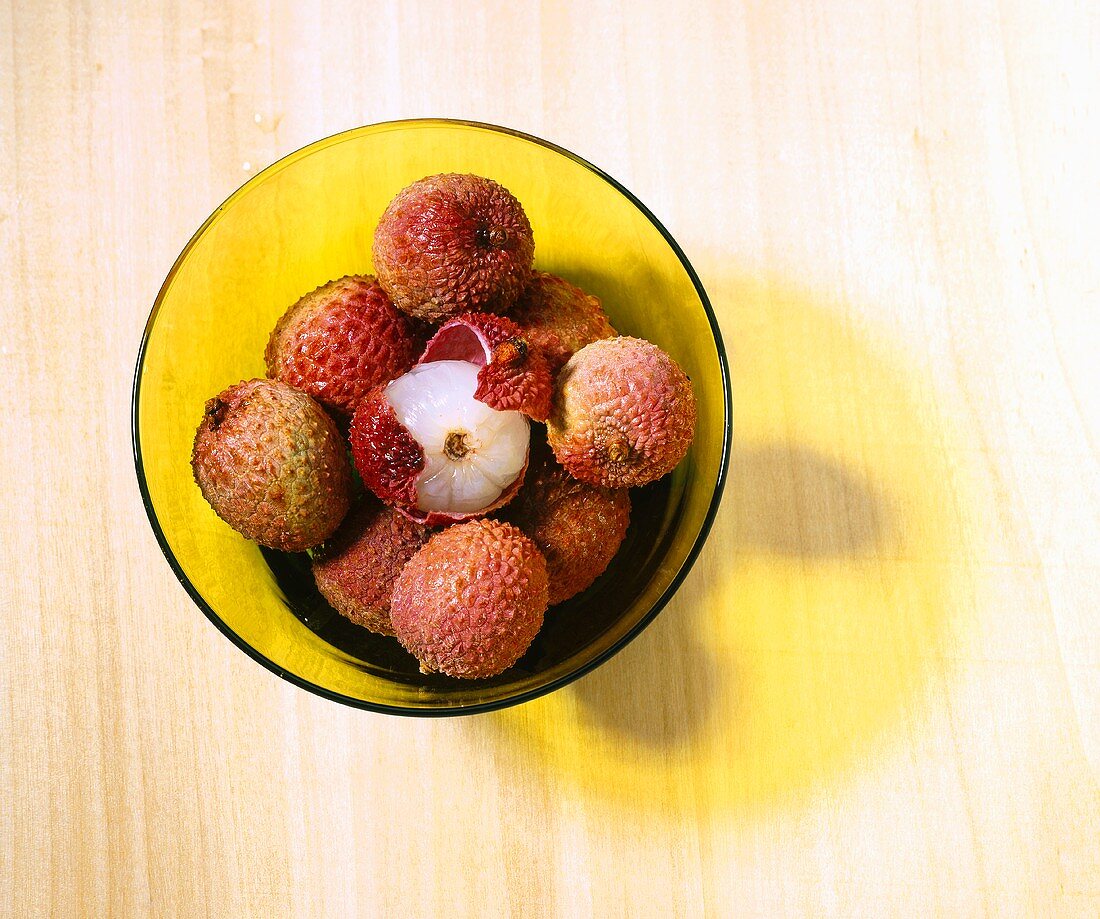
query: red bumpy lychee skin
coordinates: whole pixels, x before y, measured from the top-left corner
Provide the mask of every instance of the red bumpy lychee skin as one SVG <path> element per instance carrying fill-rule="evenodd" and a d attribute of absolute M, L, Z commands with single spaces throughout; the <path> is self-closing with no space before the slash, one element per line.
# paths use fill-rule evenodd
<path fill-rule="evenodd" d="M 391 506 L 408 510 L 416 507 L 417 501 L 415 482 L 425 463 L 424 453 L 420 445 L 400 421 L 384 395 L 384 387 L 378 387 L 362 400 L 351 425 L 349 439 L 355 465 L 365 485 L 380 499 Z M 422 521 L 435 526 L 434 522 Z"/>
<path fill-rule="evenodd" d="M 587 589 L 606 569 L 625 538 L 630 518 L 631 503 L 627 489 L 611 489 L 581 482 L 570 475 L 555 461 L 548 447 L 533 448 L 532 457 L 524 485 L 515 499 L 502 513 L 503 518 L 515 524 L 536 543 L 546 559 L 549 577 L 549 606 L 557 605 Z"/>
<path fill-rule="evenodd" d="M 690 381 L 675 361 L 657 346 L 641 339 L 621 337 L 593 342 L 576 353 L 563 368 L 557 377 L 553 408 L 547 427 L 548 440 L 558 461 L 573 476 L 587 483 L 614 488 L 642 486 L 658 479 L 672 470 L 686 454 L 694 435 L 696 404 Z"/>
<path fill-rule="evenodd" d="M 336 532 L 314 556 L 312 564 L 313 575 L 319 591 L 337 611 L 353 622 L 379 634 L 392 636 L 394 632 L 390 616 L 390 608 L 394 582 L 405 565 L 427 541 L 430 535 L 428 528 L 412 521 L 395 510 L 384 505 L 371 495 L 366 494 L 359 505 L 350 512 Z"/>
<path fill-rule="evenodd" d="M 422 672 L 438 672 L 461 678 L 489 678 L 509 668 L 524 654 L 541 627 L 548 600 L 546 563 L 536 544 L 512 524 L 483 519 L 460 524 L 434 535 L 403 569 L 395 584 L 391 608 L 393 627 L 400 642 L 419 660 Z"/>
<path fill-rule="evenodd" d="M 550 411 L 553 389 L 553 374 L 550 364 L 541 348 L 532 344 L 519 326 L 509 318 L 487 313 L 466 313 L 447 321 L 427 344 L 420 359 L 421 364 L 439 360 L 463 360 L 480 367 L 475 398 L 499 411 L 517 410 L 538 421 L 546 421 Z"/>
<path fill-rule="evenodd" d="M 598 299 L 558 276 L 543 272 L 535 272 L 532 280 L 509 315 L 521 328 L 531 346 L 544 352 L 555 374 L 574 353 L 593 341 L 615 337 L 617 333 L 610 323 Z"/>
<path fill-rule="evenodd" d="M 375 387 L 405 373 L 414 364 L 422 344 L 408 317 L 396 309 L 373 276 L 348 276 L 330 282 L 303 296 L 280 318 L 271 335 L 265 353 L 268 376 L 290 384 L 314 397 L 341 422 L 348 422 L 359 401 Z"/>
<path fill-rule="evenodd" d="M 423 178 L 401 191 L 389 204 L 375 231 L 372 260 L 380 283 L 400 310 L 434 323 L 464 311 L 504 312 L 511 308 L 531 276 L 534 253 L 532 229 L 520 203 L 506 188 L 489 179 L 471 175 L 447 174 Z"/>
<path fill-rule="evenodd" d="M 204 415 L 196 434 L 191 460 L 195 480 L 207 501 L 224 521 L 247 538 L 269 547 L 293 553 L 317 545 L 333 533 L 347 512 L 350 500 L 351 478 L 346 451 L 333 421 L 312 398 L 282 382 L 256 379 L 234 385 L 206 403 Z"/>

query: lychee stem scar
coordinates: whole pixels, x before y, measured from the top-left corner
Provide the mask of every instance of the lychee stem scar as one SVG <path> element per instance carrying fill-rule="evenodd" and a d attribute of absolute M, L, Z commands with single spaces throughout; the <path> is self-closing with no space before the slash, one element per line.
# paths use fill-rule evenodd
<path fill-rule="evenodd" d="M 454 461 L 462 458 L 470 451 L 470 445 L 467 433 L 462 431 L 453 431 L 447 434 L 444 445 L 444 451 L 447 457 Z"/>
<path fill-rule="evenodd" d="M 609 443 L 607 447 L 607 455 L 610 462 L 615 463 L 622 463 L 627 461 L 633 452 L 629 443 L 626 439 L 620 436 Z"/>

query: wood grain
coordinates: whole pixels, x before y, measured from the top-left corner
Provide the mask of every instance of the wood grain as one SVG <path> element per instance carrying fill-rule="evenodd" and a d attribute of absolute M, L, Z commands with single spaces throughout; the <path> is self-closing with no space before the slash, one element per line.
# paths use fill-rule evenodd
<path fill-rule="evenodd" d="M 8 915 L 1095 916 L 1100 910 L 1100 519 L 1098 341 L 1100 206 L 1098 12 L 1094 3 L 978 2 L 514 3 L 63 3 L 0 2 L 0 352 L 3 627 L 0 640 L 0 911 Z M 305 143 L 359 123 L 428 114 L 487 120 L 543 135 L 596 162 L 646 200 L 686 249 L 712 296 L 733 360 L 738 423 L 732 480 L 710 543 L 676 600 L 640 639 L 600 671 L 552 697 L 497 715 L 442 721 L 404 720 L 351 711 L 292 688 L 245 658 L 202 617 L 169 572 L 145 520 L 131 466 L 128 412 L 133 361 L 152 298 L 175 256 L 208 212 L 253 172 Z"/>

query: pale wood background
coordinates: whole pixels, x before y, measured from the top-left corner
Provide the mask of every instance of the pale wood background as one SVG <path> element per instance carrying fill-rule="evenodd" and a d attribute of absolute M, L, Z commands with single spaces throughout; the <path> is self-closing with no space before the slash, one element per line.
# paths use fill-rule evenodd
<path fill-rule="evenodd" d="M 956 2 L 551 3 L 62 3 L 0 2 L 0 392 L 3 627 L 0 640 L 0 912 L 10 915 L 927 916 L 1095 916 L 1100 910 L 1100 559 L 1099 392 L 1100 226 L 1100 19 L 1095 2 Z M 556 140 L 615 174 L 662 217 L 698 267 L 727 334 L 739 404 L 734 474 L 711 541 L 678 598 L 637 642 L 599 672 L 555 696 L 503 714 L 438 722 L 388 718 L 345 709 L 287 685 L 240 654 L 194 608 L 160 556 L 137 495 L 129 446 L 130 373 L 145 318 L 171 261 L 207 214 L 253 172 L 305 143 L 357 124 L 416 115 L 458 116 L 505 124 Z"/>

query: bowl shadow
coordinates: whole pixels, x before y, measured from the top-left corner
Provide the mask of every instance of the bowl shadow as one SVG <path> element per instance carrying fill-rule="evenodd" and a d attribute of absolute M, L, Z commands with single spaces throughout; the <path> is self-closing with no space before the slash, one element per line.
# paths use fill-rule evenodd
<path fill-rule="evenodd" d="M 686 795 L 710 805 L 750 806 L 805 794 L 867 761 L 872 751 L 898 735 L 893 726 L 926 695 L 955 622 L 958 589 L 949 559 L 965 541 L 943 423 L 919 368 L 893 352 L 889 343 L 854 330 L 846 303 L 821 304 L 797 289 L 728 275 L 708 283 L 730 350 L 736 425 L 727 491 L 706 548 L 674 600 L 637 640 L 605 665 L 553 696 L 476 720 L 501 738 L 538 751 L 540 767 L 592 794 L 633 804 L 667 802 Z"/>
<path fill-rule="evenodd" d="M 692 590 L 705 596 L 711 593 L 707 583 L 740 555 L 772 554 L 795 560 L 843 559 L 869 555 L 886 548 L 890 515 L 884 497 L 854 469 L 848 468 L 809 447 L 779 443 L 755 445 L 735 442 L 723 505 L 730 510 L 717 518 L 714 539 L 730 545 L 727 556 L 709 553 L 702 558 Z M 620 665 L 602 667 L 577 683 L 573 692 L 592 719 L 604 728 L 656 746 L 682 743 L 704 727 L 718 700 L 699 617 L 707 612 L 707 603 L 696 603 L 685 609 L 682 603 L 659 625 L 671 634 L 661 635 L 661 627 L 650 640 L 674 655 L 668 664 L 640 670 L 626 658 Z M 653 717 L 652 698 L 673 700 Z M 736 661 L 724 678 L 736 682 Z M 646 684 L 644 693 L 638 691 L 641 679 Z"/>

